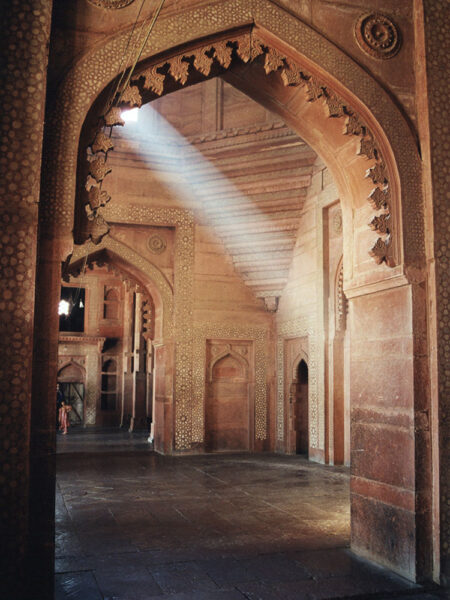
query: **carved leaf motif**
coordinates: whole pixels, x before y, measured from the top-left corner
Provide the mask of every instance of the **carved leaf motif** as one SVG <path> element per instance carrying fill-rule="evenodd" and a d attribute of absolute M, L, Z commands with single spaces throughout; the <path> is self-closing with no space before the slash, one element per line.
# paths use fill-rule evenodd
<path fill-rule="evenodd" d="M 329 113 L 329 117 L 341 117 L 345 115 L 345 106 L 342 102 L 338 97 L 338 96 L 331 92 L 328 92 L 325 96 L 325 100 Z"/>
<path fill-rule="evenodd" d="M 344 132 L 345 135 L 358 135 L 358 136 L 366 134 L 366 128 L 359 118 L 358 114 L 352 114 L 348 116 L 346 124 L 346 128 Z"/>
<path fill-rule="evenodd" d="M 370 204 L 375 210 L 379 210 L 383 208 L 387 208 L 389 205 L 390 197 L 390 193 L 389 189 L 383 190 L 377 186 L 371 193 L 368 199 Z"/>
<path fill-rule="evenodd" d="M 242 37 L 237 40 L 237 48 L 236 52 L 243 62 L 246 63 L 251 59 L 251 42 L 250 35 L 245 35 L 247 36 Z"/>
<path fill-rule="evenodd" d="M 324 90 L 323 85 L 318 82 L 312 77 L 306 82 L 307 90 L 307 101 L 314 101 L 323 96 L 324 94 Z"/>
<path fill-rule="evenodd" d="M 119 125 L 123 126 L 125 123 L 121 116 L 122 109 L 118 107 L 113 107 L 103 116 L 104 122 L 105 120 L 105 125 L 110 127 Z"/>
<path fill-rule="evenodd" d="M 284 65 L 284 61 L 285 57 L 276 50 L 269 47 L 265 57 L 264 69 L 267 75 L 271 72 L 277 70 Z"/>
<path fill-rule="evenodd" d="M 288 68 L 284 68 L 281 73 L 281 78 L 285 86 L 295 86 L 304 85 L 305 83 L 303 78 L 302 73 L 294 63 L 288 62 Z"/>
<path fill-rule="evenodd" d="M 136 85 L 129 85 L 125 90 L 122 95 L 121 104 L 126 104 L 132 106 L 136 106 L 140 107 L 142 104 L 142 98 L 138 88 Z"/>
<path fill-rule="evenodd" d="M 360 144 L 360 148 L 359 155 L 365 155 L 369 159 L 377 159 L 379 152 L 376 146 L 375 141 L 372 137 L 368 137 L 361 140 Z"/>
<path fill-rule="evenodd" d="M 265 46 L 264 42 L 257 38 L 253 36 L 251 38 L 251 56 L 250 58 L 252 61 L 259 56 L 264 53 L 263 46 Z"/>
<path fill-rule="evenodd" d="M 383 234 L 386 234 L 390 232 L 389 226 L 390 222 L 390 217 L 389 213 L 385 213 L 378 216 L 375 216 L 369 224 L 372 230 L 376 231 Z"/>
<path fill-rule="evenodd" d="M 105 220 L 99 215 L 95 215 L 90 219 L 88 221 L 87 232 L 88 236 L 92 241 L 96 245 L 100 243 L 105 236 L 109 233 L 109 226 Z"/>
<path fill-rule="evenodd" d="M 183 56 L 178 56 L 170 60 L 170 66 L 169 71 L 173 78 L 178 81 L 183 85 L 187 82 L 188 76 L 189 63 L 183 60 Z"/>
<path fill-rule="evenodd" d="M 388 256 L 389 246 L 389 242 L 385 241 L 381 238 L 378 238 L 375 244 L 372 248 L 369 253 L 374 259 L 377 264 L 381 264 L 383 261 L 390 262 Z"/>
<path fill-rule="evenodd" d="M 105 161 L 105 157 L 99 156 L 89 163 L 89 173 L 98 183 L 103 180 L 106 176 L 111 170 L 111 168 L 107 166 Z"/>
<path fill-rule="evenodd" d="M 109 202 L 111 197 L 106 191 L 103 191 L 98 187 L 93 186 L 88 192 L 89 206 L 92 212 L 95 212 L 99 207 L 103 207 Z"/>
<path fill-rule="evenodd" d="M 384 185 L 388 182 L 386 170 L 384 163 L 378 163 L 370 168 L 367 172 L 366 176 L 371 178 L 374 184 L 380 184 Z"/>
<path fill-rule="evenodd" d="M 164 82 L 166 75 L 162 74 L 157 71 L 158 67 L 163 65 L 154 65 L 142 72 L 140 76 L 144 78 L 144 88 L 151 90 L 160 96 L 164 90 Z"/>
<path fill-rule="evenodd" d="M 194 60 L 194 67 L 205 76 L 208 76 L 211 70 L 211 67 L 213 62 L 213 58 L 209 56 L 205 53 L 211 50 L 211 46 L 210 46 L 199 49 L 195 55 Z"/>
<path fill-rule="evenodd" d="M 114 147 L 111 138 L 100 130 L 96 135 L 94 141 L 91 145 L 92 153 L 104 152 L 105 154 Z"/>
<path fill-rule="evenodd" d="M 231 62 L 233 48 L 227 45 L 227 41 L 221 41 L 214 45 L 215 49 L 214 56 L 218 61 L 224 68 L 228 68 Z"/>

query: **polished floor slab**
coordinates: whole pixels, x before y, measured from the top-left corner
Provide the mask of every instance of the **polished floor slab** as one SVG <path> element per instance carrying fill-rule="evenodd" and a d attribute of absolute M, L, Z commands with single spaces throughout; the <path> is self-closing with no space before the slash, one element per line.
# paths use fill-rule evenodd
<path fill-rule="evenodd" d="M 330 598 L 391 598 L 404 597 L 428 600 L 440 598 L 439 592 L 427 590 L 410 583 L 388 571 L 357 558 L 349 550 L 349 473 L 344 467 L 333 468 L 315 464 L 296 456 L 235 454 L 164 457 L 152 452 L 143 434 L 130 434 L 122 432 L 73 430 L 58 439 L 58 466 L 56 508 L 56 567 L 55 590 L 57 600 L 144 600 L 148 598 L 179 600 L 316 600 Z"/>

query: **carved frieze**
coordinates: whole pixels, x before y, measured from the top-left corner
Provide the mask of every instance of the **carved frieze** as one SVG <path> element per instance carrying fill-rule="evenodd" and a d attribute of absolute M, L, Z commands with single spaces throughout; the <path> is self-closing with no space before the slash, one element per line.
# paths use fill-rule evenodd
<path fill-rule="evenodd" d="M 89 3 L 95 6 L 100 8 L 111 9 L 120 9 L 132 4 L 135 0 L 88 0 Z"/>
<path fill-rule="evenodd" d="M 104 127 L 110 128 L 124 123 L 121 117 L 121 107 L 130 106 L 141 106 L 143 93 L 153 92 L 156 96 L 163 95 L 167 76 L 184 87 L 189 81 L 190 74 L 195 72 L 198 80 L 198 75 L 209 76 L 214 61 L 217 68 L 228 69 L 234 61 L 252 62 L 259 60 L 266 74 L 277 72 L 285 86 L 305 86 L 307 101 L 312 102 L 322 102 L 330 118 L 346 118 L 344 134 L 358 136 L 360 140 L 359 155 L 375 163 L 369 170 L 368 175 L 377 186 L 372 192 L 368 200 L 374 209 L 383 211 L 383 216 L 370 222 L 370 227 L 385 237 L 379 238 L 370 252 L 377 262 L 385 262 L 390 266 L 394 266 L 390 254 L 391 237 L 384 227 L 389 215 L 390 231 L 394 225 L 389 214 L 389 182 L 379 145 L 373 134 L 352 107 L 345 102 L 326 84 L 304 70 L 262 38 L 248 32 L 226 40 L 222 39 L 207 46 L 186 50 L 180 54 L 166 58 L 136 73 L 127 89 L 121 93 L 115 101 L 118 105 L 112 105 L 103 117 Z M 105 132 L 99 131 L 91 148 L 95 158 L 90 158 L 89 171 L 99 184 L 110 170 L 106 167 L 107 153 L 110 148 L 107 141 Z M 93 197 L 86 200 L 88 217 L 97 219 L 100 215 L 102 204 L 97 193 L 91 192 Z M 96 235 L 90 234 L 91 239 L 101 239 L 99 226 L 96 222 Z M 383 20 L 377 19 L 381 33 L 386 25 Z M 374 25 L 372 29 L 373 36 L 376 30 Z M 105 195 L 102 202 L 106 203 Z"/>

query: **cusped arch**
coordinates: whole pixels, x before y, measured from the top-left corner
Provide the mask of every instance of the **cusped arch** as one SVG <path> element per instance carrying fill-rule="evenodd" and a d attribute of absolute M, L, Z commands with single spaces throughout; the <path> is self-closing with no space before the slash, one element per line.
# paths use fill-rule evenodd
<path fill-rule="evenodd" d="M 291 374 L 292 376 L 292 382 L 296 383 L 297 381 L 298 383 L 298 370 L 299 366 L 302 361 L 306 364 L 306 365 L 309 370 L 308 363 L 308 354 L 302 350 L 297 354 L 293 362 Z"/>
<path fill-rule="evenodd" d="M 85 383 L 85 371 L 84 367 L 72 359 L 62 365 L 59 369 L 57 373 L 57 380 L 63 382 L 68 382 Z"/>
<path fill-rule="evenodd" d="M 391 207 L 394 211 L 400 236 L 396 259 L 398 263 L 419 264 L 423 259 L 423 222 L 420 201 L 421 193 L 419 156 L 409 124 L 386 90 L 359 65 L 316 31 L 286 11 L 266 0 L 253 0 L 249 3 L 230 1 L 180 12 L 161 19 L 142 55 L 145 59 L 209 36 L 223 35 L 228 30 L 254 22 L 271 37 L 271 47 L 277 52 L 281 51 L 312 71 L 352 106 L 354 106 L 376 136 L 389 171 L 391 191 Z M 128 37 L 128 32 L 122 32 L 91 52 L 78 62 L 69 74 L 61 88 L 53 115 L 56 120 L 48 129 L 54 132 L 45 158 L 49 163 L 51 176 L 44 192 L 44 221 L 67 232 L 72 227 L 76 181 L 74 176 L 77 162 L 77 149 L 76 144 L 86 115 L 93 101 L 116 75 Z M 354 227 L 348 206 L 348 198 L 355 195 L 355 182 L 348 173 L 338 174 L 337 165 L 330 166 L 333 175 L 344 190 L 344 231 Z M 338 162 L 340 153 L 334 153 Z M 59 203 L 65 197 L 67 204 Z"/>
<path fill-rule="evenodd" d="M 116 256 L 126 264 L 131 265 L 141 275 L 140 279 L 148 288 L 157 309 L 158 304 L 162 309 L 162 333 L 164 337 L 171 337 L 173 332 L 174 303 L 172 287 L 166 277 L 156 266 L 129 247 L 115 239 L 107 235 L 100 243 L 96 245 L 91 242 L 81 245 L 75 246 L 70 261 L 71 264 L 84 259 L 89 254 L 105 250 Z"/>
<path fill-rule="evenodd" d="M 237 361 L 240 366 L 243 374 L 242 380 L 248 381 L 248 377 L 249 365 L 247 360 L 243 356 L 236 352 L 235 353 L 232 349 L 228 349 L 214 357 L 210 364 L 208 371 L 208 381 L 211 383 L 214 379 L 214 369 L 224 358 L 230 357 Z"/>

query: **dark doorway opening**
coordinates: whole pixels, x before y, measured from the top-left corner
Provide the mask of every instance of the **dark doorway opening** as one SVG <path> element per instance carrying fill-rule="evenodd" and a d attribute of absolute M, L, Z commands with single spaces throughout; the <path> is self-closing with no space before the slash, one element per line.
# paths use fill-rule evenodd
<path fill-rule="evenodd" d="M 309 442 L 308 435 L 308 366 L 302 358 L 297 368 L 297 381 L 295 393 L 294 408 L 294 421 L 296 449 L 296 454 L 308 455 Z"/>

